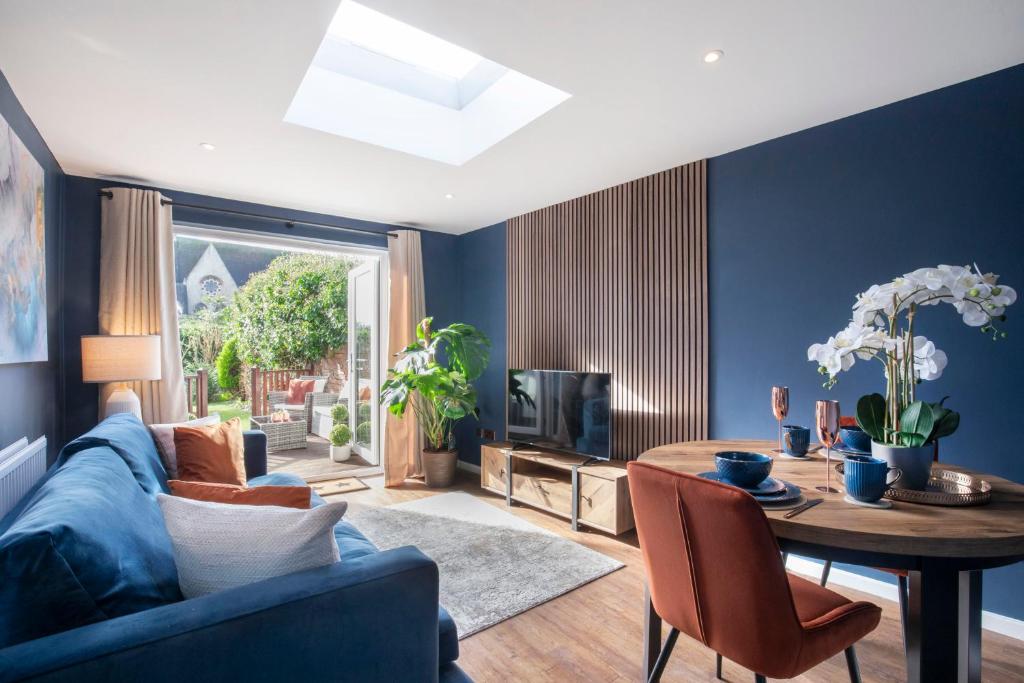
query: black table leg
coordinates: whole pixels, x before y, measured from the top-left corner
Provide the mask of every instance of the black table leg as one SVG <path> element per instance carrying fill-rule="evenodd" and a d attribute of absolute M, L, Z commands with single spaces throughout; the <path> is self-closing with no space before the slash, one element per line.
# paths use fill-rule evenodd
<path fill-rule="evenodd" d="M 982 571 L 964 571 L 959 574 L 959 592 L 958 629 L 959 633 L 958 654 L 958 683 L 981 683 L 981 649 Z"/>
<path fill-rule="evenodd" d="M 645 584 L 644 599 L 644 648 L 643 671 L 643 680 L 648 681 L 654 669 L 662 646 L 661 637 L 662 620 L 654 609 L 649 590 Z"/>
<path fill-rule="evenodd" d="M 910 683 L 980 683 L 980 662 L 981 572 L 959 572 L 954 565 L 946 561 L 924 558 L 919 570 L 910 572 L 910 593 L 907 629 L 907 672 Z"/>

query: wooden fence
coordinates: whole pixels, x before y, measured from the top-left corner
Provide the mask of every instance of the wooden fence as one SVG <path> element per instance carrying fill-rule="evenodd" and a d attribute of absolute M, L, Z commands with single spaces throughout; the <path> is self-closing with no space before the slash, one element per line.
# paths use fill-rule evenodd
<path fill-rule="evenodd" d="M 187 405 L 189 415 L 197 418 L 206 417 L 208 414 L 208 371 L 204 369 L 198 369 L 195 375 L 185 375 Z"/>
<path fill-rule="evenodd" d="M 269 415 L 270 409 L 267 398 L 270 391 L 278 391 L 287 390 L 289 381 L 302 376 L 311 375 L 314 370 L 310 367 L 300 369 L 293 369 L 275 370 L 256 368 L 250 369 L 250 383 L 251 415 L 256 416 Z"/>

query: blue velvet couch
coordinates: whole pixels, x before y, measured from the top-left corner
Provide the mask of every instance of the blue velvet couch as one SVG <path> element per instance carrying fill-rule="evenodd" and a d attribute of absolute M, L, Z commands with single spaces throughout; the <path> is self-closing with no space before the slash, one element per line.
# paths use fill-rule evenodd
<path fill-rule="evenodd" d="M 155 496 L 168 490 L 166 475 L 148 431 L 137 418 L 123 414 L 110 417 L 90 432 L 68 444 L 43 479 L 0 524 L 0 681 L 336 681 L 470 681 L 457 665 L 458 641 L 454 622 L 438 604 L 438 566 L 413 546 L 379 552 L 354 526 L 342 520 L 335 529 L 342 562 L 186 601 L 179 592 L 171 548 Z M 266 440 L 262 432 L 245 432 L 245 463 L 250 486 L 302 484 L 294 475 L 266 472 Z M 314 493 L 313 504 L 324 504 Z"/>

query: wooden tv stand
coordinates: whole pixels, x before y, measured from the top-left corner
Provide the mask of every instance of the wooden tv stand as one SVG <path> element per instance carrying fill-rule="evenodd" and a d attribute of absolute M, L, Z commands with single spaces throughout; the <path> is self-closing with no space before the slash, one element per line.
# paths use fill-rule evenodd
<path fill-rule="evenodd" d="M 514 500 L 569 519 L 573 530 L 577 530 L 580 524 L 616 535 L 635 528 L 624 461 L 594 461 L 584 456 L 574 456 L 527 447 L 513 449 L 511 444 L 498 442 L 481 446 L 481 487 L 503 496 L 510 507 Z"/>

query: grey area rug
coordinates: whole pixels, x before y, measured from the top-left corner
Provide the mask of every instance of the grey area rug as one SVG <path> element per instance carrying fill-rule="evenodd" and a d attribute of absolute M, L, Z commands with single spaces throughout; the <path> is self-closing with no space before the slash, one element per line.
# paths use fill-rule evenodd
<path fill-rule="evenodd" d="M 351 504 L 345 517 L 382 550 L 413 544 L 439 564 L 440 601 L 457 624 L 461 639 L 570 591 L 624 566 L 621 562 L 544 530 L 465 494 L 450 493 L 423 499 L 426 504 L 415 510 L 417 502 L 388 508 Z"/>

